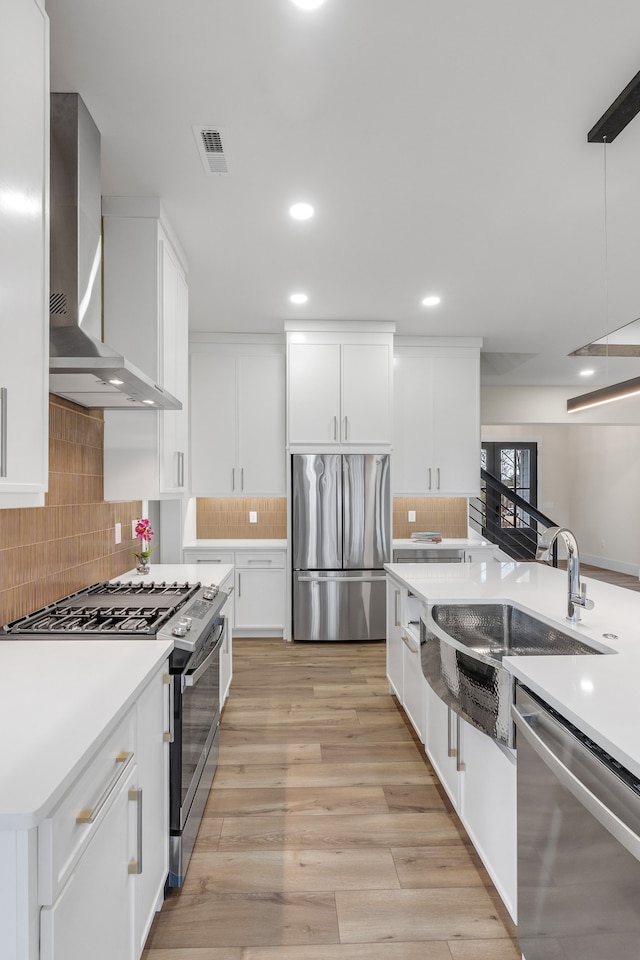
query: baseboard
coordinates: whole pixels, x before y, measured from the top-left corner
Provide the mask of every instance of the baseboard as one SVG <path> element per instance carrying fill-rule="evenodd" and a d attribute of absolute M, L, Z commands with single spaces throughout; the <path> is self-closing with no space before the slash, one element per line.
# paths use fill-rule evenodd
<path fill-rule="evenodd" d="M 597 556 L 587 555 L 581 553 L 580 558 L 581 562 L 602 568 L 636 577 L 640 577 L 640 565 Z"/>

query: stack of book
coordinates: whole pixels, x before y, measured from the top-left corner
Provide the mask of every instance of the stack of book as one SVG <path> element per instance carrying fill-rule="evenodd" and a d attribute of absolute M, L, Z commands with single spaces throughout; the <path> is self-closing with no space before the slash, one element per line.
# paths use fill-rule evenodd
<path fill-rule="evenodd" d="M 442 535 L 438 532 L 415 532 L 411 534 L 411 539 L 420 542 L 425 542 L 438 543 L 442 541 Z"/>

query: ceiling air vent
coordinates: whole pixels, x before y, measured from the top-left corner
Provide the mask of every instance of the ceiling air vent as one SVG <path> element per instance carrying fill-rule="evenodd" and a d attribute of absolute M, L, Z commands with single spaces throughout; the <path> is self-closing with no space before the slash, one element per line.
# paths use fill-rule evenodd
<path fill-rule="evenodd" d="M 220 175 L 229 173 L 227 161 L 223 144 L 221 128 L 215 125 L 194 126 L 193 129 L 202 162 L 207 175 Z"/>

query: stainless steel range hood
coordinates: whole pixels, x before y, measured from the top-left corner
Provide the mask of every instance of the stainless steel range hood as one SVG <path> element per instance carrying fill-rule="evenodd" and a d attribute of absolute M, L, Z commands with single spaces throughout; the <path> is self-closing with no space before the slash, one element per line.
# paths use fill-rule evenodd
<path fill-rule="evenodd" d="M 56 93 L 51 95 L 51 144 L 50 327 L 50 392 L 84 406 L 114 409 L 182 409 L 182 403 L 162 388 L 120 353 L 102 342 L 102 260 L 100 160 L 100 134 L 80 96 L 74 93 Z"/>

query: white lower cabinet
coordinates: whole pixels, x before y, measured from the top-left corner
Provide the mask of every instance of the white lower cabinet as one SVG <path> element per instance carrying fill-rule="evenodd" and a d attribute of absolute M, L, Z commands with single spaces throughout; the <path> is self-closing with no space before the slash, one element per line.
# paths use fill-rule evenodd
<path fill-rule="evenodd" d="M 286 636 L 286 551 L 258 549 L 217 550 L 213 548 L 191 547 L 184 550 L 184 563 L 213 563 L 234 564 L 233 635 L 238 636 Z"/>
<path fill-rule="evenodd" d="M 461 760 L 458 753 L 458 736 L 460 721 L 453 712 L 433 691 L 427 683 L 426 694 L 426 736 L 425 745 L 427 754 L 436 773 L 456 810 L 460 811 L 460 766 Z"/>
<path fill-rule="evenodd" d="M 270 554 L 254 552 L 235 551 L 235 621 L 234 628 L 236 632 L 255 630 L 280 633 L 284 630 L 285 610 L 285 551 L 275 551 Z"/>
<path fill-rule="evenodd" d="M 517 870 L 516 793 L 516 755 L 458 716 L 439 698 L 427 683 L 426 751 L 437 774 L 511 916 L 516 920 Z"/>
<path fill-rule="evenodd" d="M 516 798 L 516 753 L 500 745 L 464 720 L 439 698 L 425 679 L 421 665 L 418 618 L 419 602 L 404 586 L 389 577 L 387 581 L 387 633 L 386 666 L 390 690 L 400 701 L 407 716 L 423 743 L 432 766 L 512 917 L 516 919 L 517 870 Z"/>
<path fill-rule="evenodd" d="M 425 739 L 426 703 L 426 682 L 421 668 L 418 611 L 418 601 L 407 590 L 388 580 L 387 585 L 387 676 L 391 691 L 397 696 L 422 743 Z"/>
<path fill-rule="evenodd" d="M 161 906 L 168 865 L 168 746 L 163 735 L 169 724 L 167 670 L 157 671 L 134 705 L 84 769 L 56 809 L 38 828 L 37 872 L 40 909 L 40 960 L 139 960 L 156 910 Z"/>
<path fill-rule="evenodd" d="M 463 762 L 461 817 L 471 840 L 488 870 L 496 887 L 512 917 L 516 919 L 517 875 L 517 820 L 516 789 L 517 769 L 515 752 L 502 747 L 486 735 L 462 720 L 462 743 L 460 747 Z"/>
<path fill-rule="evenodd" d="M 119 786 L 90 844 L 53 905 L 43 907 L 41 914 L 40 960 L 109 960 L 139 956 L 132 951 L 132 930 L 134 918 L 133 877 L 128 871 L 128 862 L 136 855 L 129 792 L 135 789 L 137 771 L 134 766 L 130 773 Z"/>

